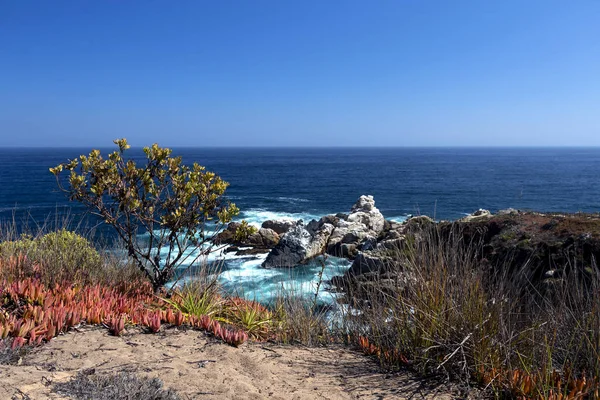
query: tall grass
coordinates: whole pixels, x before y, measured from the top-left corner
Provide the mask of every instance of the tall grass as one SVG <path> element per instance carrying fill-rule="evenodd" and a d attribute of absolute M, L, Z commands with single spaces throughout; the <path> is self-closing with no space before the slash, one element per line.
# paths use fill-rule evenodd
<path fill-rule="evenodd" d="M 405 246 L 394 250 L 387 275 L 396 279 L 378 279 L 368 285 L 350 286 L 351 295 L 356 299 L 354 312 L 345 317 L 351 338 L 368 353 L 376 355 L 384 367 L 395 368 L 402 364 L 424 374 L 438 373 L 469 383 L 482 384 L 499 396 L 523 396 L 531 398 L 556 398 L 557 392 L 568 396 L 581 382 L 581 377 L 586 377 L 586 385 L 578 391 L 589 394 L 595 390 L 594 378 L 600 376 L 600 279 L 596 266 L 585 269 L 576 265 L 565 266 L 569 273 L 561 279 L 533 282 L 527 279 L 527 266 L 491 266 L 482 259 L 483 243 L 466 241 L 457 225 L 450 233 L 442 235 L 438 227 L 424 230 L 419 237 L 407 241 Z"/>

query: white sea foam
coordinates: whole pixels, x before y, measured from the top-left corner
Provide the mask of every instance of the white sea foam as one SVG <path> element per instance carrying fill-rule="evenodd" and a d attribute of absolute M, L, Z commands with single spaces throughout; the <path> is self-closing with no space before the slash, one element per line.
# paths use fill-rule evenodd
<path fill-rule="evenodd" d="M 306 213 L 296 213 L 276 212 L 258 208 L 256 209 L 251 209 L 244 211 L 240 214 L 240 218 L 255 226 L 260 226 L 265 220 L 290 220 L 295 221 L 301 219 L 306 223 L 313 219 L 320 219 L 321 215 Z"/>
<path fill-rule="evenodd" d="M 301 203 L 309 202 L 310 200 L 302 198 L 286 197 L 277 197 L 277 200 L 289 202 L 303 202 Z"/>
<path fill-rule="evenodd" d="M 293 268 L 271 269 L 262 268 L 262 263 L 267 255 L 262 255 L 257 257 L 244 259 L 225 263 L 226 269 L 220 275 L 220 281 L 227 292 L 266 303 L 271 302 L 282 294 L 313 297 L 316 293 L 319 279 L 319 274 L 322 267 L 321 261 L 325 262 L 322 279 L 325 281 L 336 275 L 342 275 L 351 264 L 346 260 L 330 257 L 325 260 L 320 259 L 306 265 Z M 324 284 L 319 289 L 318 298 L 321 302 L 332 303 L 335 297 L 332 293 L 328 292 Z"/>

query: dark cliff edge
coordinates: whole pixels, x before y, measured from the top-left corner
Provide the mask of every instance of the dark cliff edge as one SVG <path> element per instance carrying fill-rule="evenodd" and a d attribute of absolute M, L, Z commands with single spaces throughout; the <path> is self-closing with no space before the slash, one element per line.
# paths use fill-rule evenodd
<path fill-rule="evenodd" d="M 490 274 L 517 281 L 539 290 L 561 283 L 570 273 L 577 272 L 582 279 L 598 272 L 598 260 L 600 256 L 600 214 L 574 214 L 523 212 L 509 210 L 493 215 L 480 211 L 461 220 L 436 222 L 426 217 L 415 217 L 396 227 L 382 232 L 376 249 L 359 253 L 352 266 L 344 276 L 335 277 L 330 284 L 344 291 L 351 289 L 354 294 L 360 293 L 359 289 L 373 286 L 374 282 L 393 285 L 397 289 L 398 275 L 408 272 L 410 254 L 417 244 L 426 245 L 428 241 L 434 241 L 469 252 Z M 396 239 L 385 239 L 391 236 Z"/>

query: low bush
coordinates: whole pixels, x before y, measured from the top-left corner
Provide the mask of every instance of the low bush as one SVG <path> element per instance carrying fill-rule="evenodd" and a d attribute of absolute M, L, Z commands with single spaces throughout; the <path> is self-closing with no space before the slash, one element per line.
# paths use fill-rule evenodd
<path fill-rule="evenodd" d="M 24 256 L 19 254 L 0 259 L 0 331 L 0 339 L 10 339 L 10 350 L 18 349 L 26 345 L 37 346 L 72 328 L 81 324 L 100 325 L 106 326 L 112 334 L 119 336 L 126 330 L 127 326 L 138 325 L 146 327 L 153 332 L 159 331 L 162 323 L 179 326 L 186 323 L 194 327 L 209 331 L 222 340 L 236 347 L 249 338 L 245 332 L 238 332 L 237 327 L 223 328 L 207 315 L 202 315 L 203 324 L 198 323 L 199 317 L 184 314 L 160 297 L 155 296 L 151 282 L 138 280 L 122 281 L 117 284 L 98 283 L 91 285 L 75 278 L 83 276 L 75 271 L 72 279 L 56 282 L 58 276 L 53 269 L 48 269 L 39 264 L 31 262 Z"/>
<path fill-rule="evenodd" d="M 108 255 L 104 257 L 95 249 L 88 239 L 76 233 L 63 229 L 36 236 L 28 235 L 22 235 L 19 239 L 0 241 L 0 259 L 18 258 L 20 262 L 9 264 L 17 268 L 16 270 L 3 269 L 3 274 L 0 278 L 9 279 L 20 279 L 28 277 L 37 277 L 52 285 L 66 280 L 83 284 L 103 283 L 113 285 L 122 282 L 130 282 L 134 280 L 140 281 L 143 275 L 131 265 Z"/>
<path fill-rule="evenodd" d="M 103 375 L 88 374 L 80 373 L 70 380 L 66 382 L 61 382 L 54 384 L 53 391 L 59 395 L 68 397 L 77 400 L 111 400 L 116 399 L 139 400 L 177 400 L 182 399 L 177 393 L 170 389 L 163 388 L 163 382 L 157 378 L 152 378 L 141 377 L 129 372 L 122 372 L 117 374 Z"/>

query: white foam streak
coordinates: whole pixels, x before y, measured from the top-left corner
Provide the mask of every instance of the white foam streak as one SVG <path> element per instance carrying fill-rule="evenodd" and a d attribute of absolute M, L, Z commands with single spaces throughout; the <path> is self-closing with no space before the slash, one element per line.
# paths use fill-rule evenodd
<path fill-rule="evenodd" d="M 322 217 L 316 214 L 304 213 L 295 213 L 275 212 L 262 209 L 251 209 L 241 213 L 240 218 L 255 226 L 260 226 L 264 221 L 271 220 L 287 220 L 296 221 L 302 219 L 306 223 L 313 219 L 319 219 Z"/>

